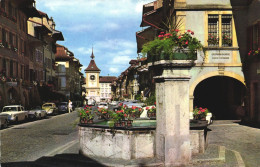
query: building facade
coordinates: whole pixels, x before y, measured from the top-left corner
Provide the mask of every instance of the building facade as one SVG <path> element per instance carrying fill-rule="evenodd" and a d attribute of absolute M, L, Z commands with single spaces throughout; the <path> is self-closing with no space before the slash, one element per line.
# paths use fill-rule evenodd
<path fill-rule="evenodd" d="M 34 56 L 31 51 L 35 49 L 34 42 L 27 34 L 27 21 L 29 17 L 40 17 L 39 12 L 35 9 L 34 5 L 34 1 L 30 0 L 13 1 L 9 0 L 2 0 L 0 3 L 0 78 L 1 76 L 0 85 L 0 108 L 5 105 L 12 104 L 21 104 L 26 107 L 29 107 L 31 101 L 38 103 L 40 99 L 37 95 L 37 90 L 34 85 L 32 81 L 32 74 L 30 74 L 30 66 L 36 65 L 30 60 Z"/>
<path fill-rule="evenodd" d="M 86 95 L 85 96 L 88 102 L 88 104 L 93 104 L 97 102 L 100 102 L 100 90 L 99 75 L 101 70 L 98 68 L 96 64 L 94 59 L 95 57 L 93 53 L 93 49 L 92 48 L 91 60 L 88 66 L 85 70 L 86 76 L 86 83 L 85 87 L 86 91 Z"/>
<path fill-rule="evenodd" d="M 100 73 L 101 71 L 97 66 L 94 59 L 95 57 L 92 48 L 92 53 L 90 57 L 91 59 L 89 64 L 87 68 L 85 69 L 86 77 L 84 88 L 85 88 L 83 95 L 84 95 L 88 105 L 92 105 L 96 103 L 101 101 L 110 102 L 113 96 L 112 92 L 112 88 L 111 86 L 112 82 L 117 78 L 113 76 L 100 76 Z"/>
<path fill-rule="evenodd" d="M 100 76 L 99 80 L 100 86 L 100 100 L 103 101 L 107 102 L 111 102 L 113 96 L 111 84 L 112 84 L 112 82 L 117 78 L 113 76 Z"/>
<path fill-rule="evenodd" d="M 187 0 L 177 0 L 159 1 L 160 0 L 149 3 L 143 6 L 143 12 L 141 26 L 144 27 L 149 27 L 137 33 L 136 38 L 137 38 L 138 52 L 140 52 L 143 44 L 151 40 L 151 35 L 155 34 L 152 39 L 156 38 L 162 30 L 166 32 L 170 30 L 165 27 L 164 23 L 171 18 L 173 24 L 181 23 L 177 27 L 181 34 L 188 31 L 193 31 L 196 38 L 200 41 L 203 46 L 203 51 L 198 51 L 194 67 L 190 69 L 191 78 L 189 82 L 190 87 L 189 91 L 190 111 L 192 111 L 195 106 L 209 108 L 209 109 L 217 119 L 237 119 L 245 116 L 244 106 L 245 104 L 246 86 L 244 74 L 242 70 L 242 64 L 237 37 L 237 27 L 234 21 L 234 16 L 233 12 L 234 6 L 230 0 L 216 1 L 213 2 L 208 0 L 204 1 L 195 0 L 191 1 Z M 148 64 L 149 73 L 153 76 L 156 76 L 156 69 L 152 72 Z M 212 38 L 216 39 L 213 43 Z M 142 87 L 141 83 L 138 87 Z"/>
<path fill-rule="evenodd" d="M 72 101 L 81 101 L 81 94 L 82 90 L 81 85 L 81 79 L 82 75 L 81 70 L 82 65 L 80 64 L 79 60 L 74 57 L 74 54 L 65 47 L 61 45 L 57 44 L 56 45 L 57 51 L 55 55 L 56 69 L 56 73 L 58 80 L 57 91 L 65 96 Z"/>

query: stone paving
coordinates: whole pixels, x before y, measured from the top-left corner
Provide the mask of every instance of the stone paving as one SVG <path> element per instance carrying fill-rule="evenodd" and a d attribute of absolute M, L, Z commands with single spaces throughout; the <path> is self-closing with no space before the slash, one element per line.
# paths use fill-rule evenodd
<path fill-rule="evenodd" d="M 1 162 L 4 163 L 9 162 L 28 161 L 32 161 L 37 159 L 45 155 L 59 147 L 69 142 L 77 139 L 77 126 L 74 125 L 77 118 L 77 111 L 69 114 L 64 114 L 50 117 L 46 119 L 21 124 L 12 126 L 9 128 L 1 130 Z"/>
<path fill-rule="evenodd" d="M 214 144 L 218 145 L 225 146 L 226 149 L 233 151 L 238 160 L 239 160 L 239 158 L 237 152 L 240 153 L 242 159 L 246 167 L 256 167 L 260 166 L 260 129 L 247 126 L 241 125 L 235 121 L 214 121 L 214 123 L 207 128 L 211 130 L 210 132 L 209 130 L 209 144 Z"/>
<path fill-rule="evenodd" d="M 214 123 L 208 127 L 209 145 L 205 153 L 194 156 L 192 161 L 186 167 L 251 167 L 256 167 L 260 166 L 260 137 L 260 130 L 258 129 L 242 125 L 240 125 L 234 121 L 214 121 Z M 134 161 L 113 160 L 105 158 L 95 157 L 85 157 L 78 154 L 79 145 L 78 145 L 77 139 L 69 141 L 65 144 L 58 146 L 63 146 L 62 149 L 58 149 L 53 152 L 47 156 L 38 159 L 32 162 L 21 162 L 7 163 L 2 167 L 52 167 L 68 167 L 101 166 L 126 166 L 130 167 L 147 166 L 163 166 L 162 163 L 154 158 L 149 159 L 145 159 Z M 66 133 L 66 129 L 60 132 Z"/>

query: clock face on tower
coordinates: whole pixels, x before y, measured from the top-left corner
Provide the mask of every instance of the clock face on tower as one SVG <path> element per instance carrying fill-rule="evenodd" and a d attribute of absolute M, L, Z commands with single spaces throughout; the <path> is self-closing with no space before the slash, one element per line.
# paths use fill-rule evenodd
<path fill-rule="evenodd" d="M 95 75 L 91 75 L 90 78 L 90 80 L 95 80 Z"/>

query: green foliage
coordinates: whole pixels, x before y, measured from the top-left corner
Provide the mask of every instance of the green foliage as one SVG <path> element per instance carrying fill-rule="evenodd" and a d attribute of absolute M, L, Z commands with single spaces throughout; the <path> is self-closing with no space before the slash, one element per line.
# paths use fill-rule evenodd
<path fill-rule="evenodd" d="M 210 111 L 206 108 L 204 108 L 198 107 L 200 108 L 195 107 L 195 109 L 193 111 L 193 115 L 195 119 L 199 119 L 204 118 L 208 115 L 206 114 Z"/>
<path fill-rule="evenodd" d="M 92 107 L 88 106 L 85 106 L 83 109 L 79 110 L 78 111 L 79 116 L 80 118 L 84 118 L 88 120 L 94 119 L 94 114 L 92 112 Z"/>
<path fill-rule="evenodd" d="M 154 105 L 156 101 L 156 97 L 153 93 L 149 98 L 146 99 L 145 104 L 149 106 L 152 105 Z"/>
<path fill-rule="evenodd" d="M 142 98 L 141 94 L 137 94 L 135 97 L 135 100 L 141 101 L 142 99 Z"/>
<path fill-rule="evenodd" d="M 143 45 L 142 53 L 143 57 L 147 57 L 148 61 L 152 62 L 160 60 L 167 60 L 184 59 L 182 60 L 191 59 L 195 59 L 196 57 L 196 52 L 198 49 L 202 49 L 202 45 L 194 36 L 193 38 L 194 32 L 189 30 L 181 35 L 178 30 L 173 30 L 169 33 L 167 33 L 161 32 L 159 36 L 152 41 L 149 42 Z M 177 58 L 178 54 L 180 57 L 179 53 L 183 53 L 183 54 L 182 58 Z"/>

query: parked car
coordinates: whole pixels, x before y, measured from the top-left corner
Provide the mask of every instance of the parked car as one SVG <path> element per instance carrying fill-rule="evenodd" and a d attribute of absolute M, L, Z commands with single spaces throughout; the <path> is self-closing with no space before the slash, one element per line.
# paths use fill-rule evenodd
<path fill-rule="evenodd" d="M 41 107 L 42 106 L 38 106 L 34 107 L 30 110 L 28 112 L 28 117 L 31 119 L 37 119 L 46 118 L 47 117 L 47 113 L 45 109 L 44 111 Z"/>
<path fill-rule="evenodd" d="M 67 112 L 68 112 L 68 102 L 62 102 L 58 104 L 58 109 L 59 113 L 64 112 L 62 113 Z"/>
<path fill-rule="evenodd" d="M 11 122 L 16 122 L 16 123 L 20 121 L 26 121 L 28 117 L 28 111 L 25 111 L 23 106 L 19 105 L 11 105 L 3 107 L 2 112 L 3 113 L 8 114 L 8 121 Z"/>
<path fill-rule="evenodd" d="M 123 102 L 123 105 L 125 105 L 129 108 L 133 108 L 131 107 L 134 106 L 141 108 L 144 106 L 145 106 L 145 104 L 140 102 L 136 100 L 131 100 Z"/>
<path fill-rule="evenodd" d="M 0 113 L 0 117 L 1 129 L 3 128 L 7 128 L 9 123 L 8 118 L 8 114 L 2 113 Z"/>
<path fill-rule="evenodd" d="M 101 108 L 108 109 L 108 104 L 104 102 L 100 102 L 98 106 L 98 108 Z"/>
<path fill-rule="evenodd" d="M 115 106 L 119 103 L 116 101 L 112 101 L 110 104 L 110 105 Z"/>
<path fill-rule="evenodd" d="M 42 108 L 44 111 L 45 109 L 48 115 L 53 115 L 58 114 L 58 108 L 57 108 L 55 103 L 45 103 L 42 105 Z"/>

